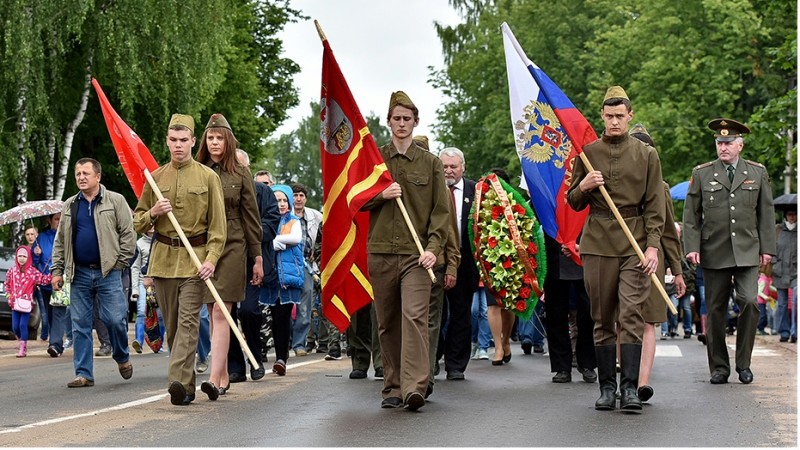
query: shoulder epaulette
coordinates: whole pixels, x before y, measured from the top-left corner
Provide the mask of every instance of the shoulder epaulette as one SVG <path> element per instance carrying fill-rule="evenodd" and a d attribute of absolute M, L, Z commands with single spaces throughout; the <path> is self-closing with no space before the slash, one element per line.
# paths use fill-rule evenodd
<path fill-rule="evenodd" d="M 710 161 L 696 166 L 694 168 L 695 170 L 698 169 L 704 168 L 710 166 L 714 163 L 714 161 Z"/>
<path fill-rule="evenodd" d="M 766 167 L 762 164 L 758 162 L 750 160 L 745 160 L 748 164 L 762 168 L 764 168 Z"/>

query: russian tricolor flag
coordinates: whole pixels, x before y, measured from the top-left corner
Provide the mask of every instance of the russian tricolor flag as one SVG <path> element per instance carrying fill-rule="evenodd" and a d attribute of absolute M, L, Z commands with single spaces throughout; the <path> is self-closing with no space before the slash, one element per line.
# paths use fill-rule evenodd
<path fill-rule="evenodd" d="M 527 57 L 507 24 L 503 22 L 502 28 L 509 87 L 512 126 L 518 155 L 522 164 L 523 180 L 530 194 L 533 206 L 546 234 L 572 250 L 574 260 L 580 264 L 575 248 L 575 242 L 583 227 L 589 208 L 577 213 L 567 204 L 566 193 L 570 185 L 574 161 L 585 145 L 596 140 L 597 136 L 588 122 L 556 84 L 535 64 Z"/>

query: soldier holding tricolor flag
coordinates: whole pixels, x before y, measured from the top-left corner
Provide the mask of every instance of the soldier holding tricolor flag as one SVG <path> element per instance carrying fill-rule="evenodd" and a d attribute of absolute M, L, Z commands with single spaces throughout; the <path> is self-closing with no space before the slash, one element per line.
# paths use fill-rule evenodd
<path fill-rule="evenodd" d="M 658 267 L 658 251 L 665 220 L 665 213 L 661 164 L 656 150 L 629 135 L 628 124 L 633 118 L 631 103 L 621 86 L 613 86 L 607 90 L 601 112 L 605 127 L 602 137 L 583 148 L 588 162 L 577 160 L 571 185 L 567 194 L 569 205 L 578 211 L 590 207 L 589 217 L 584 226 L 580 250 L 584 266 L 584 280 L 591 302 L 592 316 L 595 322 L 594 335 L 601 395 L 594 405 L 597 410 L 613 410 L 616 406 L 616 341 L 620 340 L 620 409 L 639 413 L 643 406 L 637 394 L 644 324 L 641 308 L 650 293 L 651 277 Z M 615 206 L 641 249 L 647 247 L 641 262 L 612 211 Z M 621 330 L 617 338 L 616 326 L 618 322 Z M 608 194 L 613 203 L 603 197 Z"/>

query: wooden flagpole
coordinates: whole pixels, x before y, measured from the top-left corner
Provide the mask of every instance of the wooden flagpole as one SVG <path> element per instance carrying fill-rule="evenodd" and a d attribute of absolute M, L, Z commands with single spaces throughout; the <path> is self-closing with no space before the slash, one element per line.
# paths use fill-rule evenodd
<path fill-rule="evenodd" d="M 203 280 L 214 298 L 215 302 L 219 307 L 234 334 L 239 342 L 242 349 L 245 353 L 251 363 L 252 367 L 261 367 L 255 358 L 245 340 L 231 316 L 219 294 L 209 277 L 209 279 Z M 185 234 L 172 211 L 166 215 L 177 232 L 181 241 L 189 254 L 198 271 L 201 269 L 202 265 L 194 249 L 189 242 Z M 151 187 L 159 200 L 164 198 L 161 192 L 148 169 L 144 168 L 144 174 L 148 183 Z"/>
<path fill-rule="evenodd" d="M 600 184 L 599 188 L 602 195 L 606 202 L 622 229 L 625 235 L 634 249 L 642 264 L 646 262 L 645 256 L 639 246 L 616 206 L 604 186 Z M 673 314 L 678 314 L 676 309 L 666 292 L 661 282 L 658 278 L 655 273 L 650 274 L 651 283 L 655 285 L 662 298 L 666 303 L 668 307 Z M 579 156 L 589 172 L 594 171 L 594 169 L 584 152 L 580 152 Z"/>

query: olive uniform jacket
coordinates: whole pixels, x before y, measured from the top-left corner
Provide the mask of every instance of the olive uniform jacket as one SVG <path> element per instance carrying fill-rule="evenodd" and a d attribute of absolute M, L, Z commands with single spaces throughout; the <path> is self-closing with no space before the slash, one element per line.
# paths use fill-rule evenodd
<path fill-rule="evenodd" d="M 717 160 L 694 167 L 685 202 L 683 240 L 686 253 L 699 252 L 701 256 L 700 264 L 703 268 L 718 269 L 734 267 L 758 266 L 760 254 L 776 255 L 775 219 L 771 187 L 765 167 L 755 162 L 739 159 L 733 181 L 729 181 L 724 163 Z"/>
<path fill-rule="evenodd" d="M 160 191 L 171 202 L 173 214 L 187 237 L 207 235 L 207 243 L 193 247 L 198 259 L 202 262 L 207 261 L 216 265 L 223 251 L 226 239 L 226 222 L 222 188 L 219 176 L 207 167 L 191 159 L 180 163 L 170 162 L 158 168 L 152 175 Z M 198 270 L 184 246 L 172 246 L 154 239 L 148 266 L 148 275 L 152 277 L 171 278 L 188 278 L 197 276 Z M 156 233 L 176 240 L 178 234 L 166 214 L 158 217 L 152 223 L 149 211 L 158 199 L 149 184 L 145 184 L 133 217 L 134 228 L 137 232 L 144 233 L 154 224 Z"/>
<path fill-rule="evenodd" d="M 614 203 L 619 210 L 642 251 L 649 247 L 659 248 L 665 221 L 665 210 L 660 160 L 655 149 L 626 134 L 619 136 L 605 136 L 584 147 L 584 152 L 594 169 L 602 172 L 605 187 Z M 620 225 L 610 211 L 598 187 L 586 193 L 581 191 L 579 184 L 588 172 L 581 159 L 576 159 L 572 182 L 567 195 L 568 204 L 577 211 L 590 207 L 590 212 L 583 229 L 579 253 L 611 257 L 625 257 L 637 254 L 626 237 Z"/>

